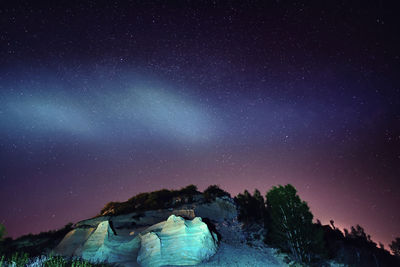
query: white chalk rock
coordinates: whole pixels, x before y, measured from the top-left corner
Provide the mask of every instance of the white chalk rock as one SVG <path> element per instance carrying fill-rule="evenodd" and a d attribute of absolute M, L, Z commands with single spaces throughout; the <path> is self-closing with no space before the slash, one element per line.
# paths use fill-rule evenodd
<path fill-rule="evenodd" d="M 181 217 L 171 215 L 168 220 L 155 225 L 145 230 L 140 236 L 140 241 L 141 245 L 137 259 L 138 263 L 144 267 L 152 267 L 168 265 L 194 265 L 206 260 L 216 253 L 217 247 L 217 236 L 209 230 L 207 225 L 198 217 L 191 220 L 186 220 Z"/>
<path fill-rule="evenodd" d="M 54 250 L 53 252 L 58 255 L 62 255 L 68 257 L 81 256 L 82 250 L 85 243 L 89 237 L 95 230 L 96 228 L 90 227 L 92 228 L 77 228 L 70 231 L 62 240 Z"/>
<path fill-rule="evenodd" d="M 103 221 L 98 225 L 97 229 L 93 232 L 85 243 L 82 250 L 82 258 L 89 261 L 94 262 L 100 262 L 119 263 L 130 262 L 135 261 L 139 247 L 141 241 L 137 238 L 125 237 L 115 235 L 113 231 L 110 226 L 108 221 Z"/>

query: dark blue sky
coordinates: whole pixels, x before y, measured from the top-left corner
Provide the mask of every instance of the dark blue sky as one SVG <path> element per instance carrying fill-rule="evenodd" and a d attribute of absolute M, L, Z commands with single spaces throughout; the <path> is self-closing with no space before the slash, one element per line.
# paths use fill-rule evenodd
<path fill-rule="evenodd" d="M 0 7 L 0 125 L 1 195 L 0 222 L 5 224 L 11 237 L 52 229 L 96 214 L 106 202 L 125 200 L 137 193 L 165 188 L 178 188 L 194 183 L 202 189 L 215 182 L 234 195 L 246 189 L 258 188 L 264 193 L 273 185 L 291 183 L 299 190 L 300 196 L 308 202 L 315 216 L 325 223 L 334 218 L 338 226 L 347 227 L 359 223 L 377 240 L 387 243 L 400 234 L 399 195 L 400 137 L 399 23 L 393 7 L 381 1 L 359 4 L 338 1 L 315 5 L 292 1 L 270 1 L 236 4 L 205 2 L 201 4 L 187 1 L 177 5 L 165 2 L 65 2 L 52 6 L 35 3 L 16 4 L 11 2 Z"/>

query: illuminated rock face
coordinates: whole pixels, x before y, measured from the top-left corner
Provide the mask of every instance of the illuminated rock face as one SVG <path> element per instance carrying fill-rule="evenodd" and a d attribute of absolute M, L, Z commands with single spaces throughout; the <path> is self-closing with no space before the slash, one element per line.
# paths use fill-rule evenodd
<path fill-rule="evenodd" d="M 216 253 L 217 247 L 217 238 L 215 234 L 210 232 L 206 224 L 202 222 L 201 218 L 197 217 L 190 221 L 171 214 L 167 221 L 157 224 L 145 230 L 140 236 L 141 245 L 137 259 L 138 262 L 141 266 L 148 267 L 170 265 L 194 265 L 209 258 Z"/>
<path fill-rule="evenodd" d="M 70 231 L 63 239 L 56 248 L 55 247 L 54 253 L 71 257 L 77 256 L 81 256 L 83 246 L 89 237 L 95 230 L 97 228 L 91 227 L 89 228 L 77 228 Z"/>
<path fill-rule="evenodd" d="M 131 262 L 136 260 L 137 252 L 139 248 L 140 243 L 138 238 L 132 238 L 121 236 L 117 236 L 111 228 L 108 221 L 104 221 L 98 225 L 97 229 L 92 233 L 85 243 L 82 250 L 82 258 L 94 262 L 101 262 L 118 263 Z"/>
<path fill-rule="evenodd" d="M 171 215 L 167 220 L 144 229 L 140 229 L 127 235 L 116 234 L 108 220 L 98 224 L 96 228 L 80 228 L 72 230 L 61 242 L 55 250 L 56 253 L 67 256 L 77 256 L 89 261 L 96 262 L 103 262 L 116 263 L 120 266 L 136 266 L 153 267 L 165 265 L 194 265 L 214 255 L 217 249 L 217 238 L 215 234 L 210 231 L 207 225 L 203 222 L 201 218 L 197 217 L 192 220 L 186 220 L 179 216 Z"/>

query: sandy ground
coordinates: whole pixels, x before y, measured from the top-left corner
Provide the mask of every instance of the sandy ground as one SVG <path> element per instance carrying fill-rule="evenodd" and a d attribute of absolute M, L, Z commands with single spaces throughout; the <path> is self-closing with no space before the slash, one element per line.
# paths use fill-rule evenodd
<path fill-rule="evenodd" d="M 195 266 L 208 267 L 214 266 L 223 267 L 243 267 L 252 266 L 256 267 L 269 266 L 287 266 L 280 258 L 274 255 L 274 250 L 270 248 L 254 248 L 244 244 L 234 245 L 236 244 L 229 244 L 221 242 L 218 250 L 216 254 L 206 262 L 197 265 Z"/>

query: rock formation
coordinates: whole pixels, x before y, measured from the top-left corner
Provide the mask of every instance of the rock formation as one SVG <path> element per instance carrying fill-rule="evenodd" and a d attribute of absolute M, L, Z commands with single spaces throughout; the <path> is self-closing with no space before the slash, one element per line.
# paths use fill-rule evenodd
<path fill-rule="evenodd" d="M 146 267 L 170 265 L 195 265 L 209 258 L 214 255 L 217 249 L 217 236 L 210 232 L 206 224 L 202 222 L 201 218 L 197 217 L 190 221 L 182 218 L 171 215 L 166 222 L 163 222 L 147 229 L 142 235 L 140 233 L 141 245 L 138 257 L 138 261 L 142 266 Z"/>
<path fill-rule="evenodd" d="M 82 249 L 82 258 L 90 261 L 99 262 L 120 263 L 129 262 L 133 262 L 136 260 L 137 252 L 139 248 L 140 244 L 140 240 L 137 238 L 131 238 L 124 236 L 117 236 L 110 226 L 109 221 L 104 221 L 98 225 L 97 229 L 92 233 L 85 243 Z"/>
<path fill-rule="evenodd" d="M 206 218 L 214 222 L 222 222 L 226 220 L 231 220 L 237 218 L 237 211 L 236 206 L 231 198 L 225 197 L 217 197 L 213 202 L 207 202 L 201 201 L 183 205 L 173 208 L 157 210 L 151 210 L 140 212 L 135 212 L 112 216 L 101 216 L 81 221 L 75 224 L 75 228 L 96 228 L 102 221 L 111 220 L 115 231 L 119 236 L 121 229 L 131 229 L 143 226 L 143 227 L 147 227 L 151 225 L 156 224 L 165 220 L 171 215 L 181 216 L 182 217 L 192 219 L 196 217 Z"/>
<path fill-rule="evenodd" d="M 109 220 L 103 221 L 98 224 L 96 228 L 81 225 L 81 228 L 77 228 L 68 233 L 56 248 L 55 252 L 62 255 L 69 256 L 77 256 L 92 261 L 115 263 L 124 266 L 137 266 L 137 262 L 144 266 L 181 265 L 191 265 L 196 264 L 212 256 L 217 251 L 217 237 L 215 233 L 210 232 L 208 226 L 203 222 L 201 218 L 197 217 L 192 220 L 186 220 L 181 217 L 171 215 L 167 220 L 149 227 L 137 227 L 132 231 L 126 229 L 116 233 Z"/>
<path fill-rule="evenodd" d="M 69 256 L 79 256 L 81 255 L 83 246 L 89 237 L 93 232 L 96 228 L 96 227 L 83 227 L 81 228 L 76 228 L 72 230 L 65 236 L 54 250 L 55 253 L 58 254 Z"/>

